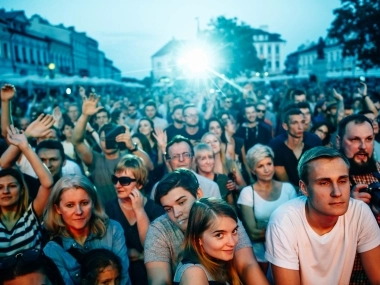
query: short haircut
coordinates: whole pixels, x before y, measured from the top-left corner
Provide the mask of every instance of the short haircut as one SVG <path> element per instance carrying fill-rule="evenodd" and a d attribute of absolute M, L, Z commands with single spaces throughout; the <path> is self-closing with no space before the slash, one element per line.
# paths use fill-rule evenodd
<path fill-rule="evenodd" d="M 244 108 L 244 114 L 245 116 L 246 109 L 252 107 L 256 110 L 255 104 L 254 104 L 248 103 L 250 104 L 246 104 Z"/>
<path fill-rule="evenodd" d="M 122 113 L 121 109 L 118 109 L 114 110 L 111 114 L 111 123 L 117 124 L 117 121 Z"/>
<path fill-rule="evenodd" d="M 155 199 L 154 199 L 157 204 L 161 205 L 160 199 L 164 196 L 166 196 L 169 192 L 175 188 L 180 187 L 191 193 L 193 197 L 197 198 L 197 191 L 199 188 L 199 183 L 197 178 L 192 171 L 184 168 L 179 168 L 172 172 L 165 175 L 158 184 L 156 188 Z"/>
<path fill-rule="evenodd" d="M 195 108 L 197 107 L 193 104 L 185 104 L 183 107 L 183 111 L 182 109 L 183 115 L 185 113 L 186 109 L 191 108 Z"/>
<path fill-rule="evenodd" d="M 169 154 L 169 150 L 172 145 L 183 142 L 187 143 L 189 146 L 192 157 L 193 155 L 193 147 L 190 140 L 188 138 L 184 137 L 181 135 L 175 135 L 172 140 L 167 144 L 166 149 L 166 156 L 165 154 L 166 159 L 169 159 L 170 155 Z"/>
<path fill-rule="evenodd" d="M 144 109 L 149 106 L 153 106 L 156 110 L 157 108 L 156 104 L 153 100 L 149 100 L 145 103 L 144 108 Z"/>
<path fill-rule="evenodd" d="M 183 111 L 184 105 L 181 104 L 179 105 L 174 106 L 171 114 L 173 115 L 176 111 L 180 109 L 183 113 Z"/>
<path fill-rule="evenodd" d="M 296 108 L 301 109 L 307 109 L 305 108 L 309 109 L 310 113 L 312 111 L 309 103 L 307 102 L 300 102 L 296 104 Z"/>
<path fill-rule="evenodd" d="M 309 163 L 315 160 L 323 158 L 328 158 L 332 159 L 336 158 L 340 158 L 344 161 L 348 168 L 350 167 L 350 164 L 348 160 L 340 151 L 333 148 L 319 146 L 311 149 L 305 152 L 301 157 L 299 161 L 297 169 L 300 180 L 302 180 L 305 184 L 309 183 L 308 179 L 309 171 L 309 166 L 308 168 Z"/>
<path fill-rule="evenodd" d="M 131 103 L 126 107 L 132 107 L 136 108 L 137 107 L 135 103 Z"/>
<path fill-rule="evenodd" d="M 94 117 L 95 115 L 95 119 L 96 118 L 98 114 L 102 113 L 106 113 L 107 114 L 107 118 L 110 118 L 110 113 L 104 108 L 101 109 L 95 113 Z"/>
<path fill-rule="evenodd" d="M 338 123 L 338 129 L 337 133 L 339 137 L 339 139 L 341 142 L 346 132 L 346 128 L 349 122 L 354 122 L 354 124 L 363 124 L 364 122 L 368 122 L 373 129 L 372 123 L 365 115 L 361 114 L 353 114 L 355 115 L 351 115 L 344 118 Z"/>
<path fill-rule="evenodd" d="M 253 170 L 260 161 L 268 157 L 272 159 L 273 161 L 274 157 L 274 153 L 271 147 L 264 145 L 260 144 L 256 144 L 248 150 L 246 160 L 247 158 L 247 165 L 251 171 Z"/>
<path fill-rule="evenodd" d="M 65 160 L 65 155 L 63 146 L 61 142 L 57 140 L 52 140 L 51 139 L 42 141 L 36 146 L 35 152 L 38 156 L 40 150 L 43 149 L 49 149 L 58 150 L 63 161 Z"/>
<path fill-rule="evenodd" d="M 306 97 L 306 92 L 303 90 L 297 89 L 293 91 L 292 96 L 293 94 L 293 100 L 295 96 L 305 95 Z"/>
<path fill-rule="evenodd" d="M 144 186 L 146 183 L 148 179 L 148 175 L 149 173 L 145 163 L 143 159 L 137 156 L 130 154 L 125 154 L 120 160 L 117 164 L 114 169 L 114 173 L 119 173 L 124 171 L 128 169 L 134 176 L 135 180 L 136 178 L 136 183 L 140 186 Z"/>
<path fill-rule="evenodd" d="M 303 114 L 300 109 L 294 108 L 292 109 L 291 109 L 285 112 L 282 117 L 282 122 L 286 124 L 287 125 L 288 125 L 290 116 L 297 115 L 302 115 L 303 117 Z"/>

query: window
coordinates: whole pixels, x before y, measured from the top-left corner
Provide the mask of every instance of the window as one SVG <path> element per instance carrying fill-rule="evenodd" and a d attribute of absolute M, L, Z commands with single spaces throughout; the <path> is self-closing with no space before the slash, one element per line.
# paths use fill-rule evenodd
<path fill-rule="evenodd" d="M 280 67 L 280 62 L 278 61 L 276 61 L 275 64 L 276 69 L 279 69 Z"/>
<path fill-rule="evenodd" d="M 42 65 L 41 56 L 41 54 L 39 50 L 36 51 L 37 57 L 37 63 L 38 65 Z"/>
<path fill-rule="evenodd" d="M 30 52 L 30 60 L 32 64 L 35 64 L 34 55 L 33 49 L 31 47 Z"/>
<path fill-rule="evenodd" d="M 260 55 L 263 55 L 264 51 L 263 45 L 260 45 L 259 49 L 260 51 Z"/>
<path fill-rule="evenodd" d="M 268 69 L 271 69 L 272 67 L 272 62 L 270 61 L 268 61 L 267 64 Z"/>
<path fill-rule="evenodd" d="M 4 58 L 9 58 L 8 49 L 8 44 L 7 43 L 3 43 L 3 54 Z"/>
<path fill-rule="evenodd" d="M 267 48 L 268 52 L 268 54 L 271 54 L 272 48 L 271 50 L 271 46 L 268 46 L 268 50 Z"/>
<path fill-rule="evenodd" d="M 280 49 L 279 45 L 276 45 L 275 48 L 275 53 L 278 54 L 280 53 Z"/>
<path fill-rule="evenodd" d="M 22 50 L 23 60 L 26 64 L 28 62 L 27 57 L 26 48 L 24 47 L 22 47 Z"/>
<path fill-rule="evenodd" d="M 17 45 L 14 46 L 15 57 L 17 62 L 21 62 L 21 59 L 19 54 L 19 50 Z"/>

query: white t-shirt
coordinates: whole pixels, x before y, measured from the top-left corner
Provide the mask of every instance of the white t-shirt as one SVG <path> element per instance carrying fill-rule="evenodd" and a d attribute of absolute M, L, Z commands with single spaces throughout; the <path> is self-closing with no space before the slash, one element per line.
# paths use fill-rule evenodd
<path fill-rule="evenodd" d="M 299 270 L 302 284 L 349 284 L 356 252 L 360 253 L 368 251 L 376 247 L 380 244 L 380 230 L 372 213 L 369 208 L 364 202 L 354 199 L 350 199 L 348 210 L 344 215 L 339 217 L 337 223 L 331 231 L 321 236 L 316 233 L 310 226 L 306 218 L 305 211 L 305 205 L 307 197 L 301 196 L 282 205 L 273 212 L 268 225 L 266 235 L 266 242 L 267 246 L 265 256 L 268 261 L 277 266 L 288 269 L 295 270 Z"/>
<path fill-rule="evenodd" d="M 269 221 L 270 216 L 275 209 L 289 200 L 297 197 L 297 194 L 293 186 L 289 183 L 282 183 L 281 193 L 279 198 L 274 201 L 268 201 L 264 199 L 259 195 L 255 192 L 253 190 L 251 185 L 243 188 L 238 199 L 237 203 L 245 206 L 254 207 L 254 213 L 257 224 L 257 228 L 260 229 L 266 228 Z M 253 198 L 253 191 L 255 196 Z"/>

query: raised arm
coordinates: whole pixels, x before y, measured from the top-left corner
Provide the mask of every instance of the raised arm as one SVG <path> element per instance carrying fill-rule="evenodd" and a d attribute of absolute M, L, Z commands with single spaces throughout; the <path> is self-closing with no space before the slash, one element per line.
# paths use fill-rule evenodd
<path fill-rule="evenodd" d="M 98 111 L 104 107 L 97 107 L 100 97 L 95 94 L 90 94 L 88 98 L 84 98 L 82 106 L 82 113 L 77 122 L 74 129 L 72 138 L 72 142 L 77 152 L 81 159 L 87 166 L 91 165 L 93 159 L 93 155 L 91 150 L 89 146 L 84 143 L 86 126 L 91 116 L 98 112 Z"/>
<path fill-rule="evenodd" d="M 165 152 L 167 144 L 167 136 L 166 131 L 165 131 L 161 128 L 155 128 L 155 132 L 153 132 L 153 136 L 154 136 L 157 142 L 158 146 L 158 162 L 157 164 L 159 165 L 164 163 L 164 155 L 163 155 Z"/>
<path fill-rule="evenodd" d="M 130 131 L 128 126 L 124 125 L 126 130 L 125 133 L 121 134 L 116 137 L 116 142 L 124 142 L 126 145 L 127 149 L 132 150 L 135 148 L 131 138 L 132 138 Z M 149 156 L 146 152 L 139 148 L 136 149 L 138 150 L 133 151 L 133 154 L 143 159 L 145 163 L 149 170 L 153 170 L 154 168 L 153 164 Z"/>
<path fill-rule="evenodd" d="M 358 90 L 360 94 L 361 94 L 363 99 L 363 103 L 367 108 L 369 110 L 373 112 L 376 118 L 378 115 L 378 111 L 370 97 L 368 95 L 367 90 L 367 86 L 364 82 L 360 82 L 363 86 L 363 88 L 359 88 Z"/>
<path fill-rule="evenodd" d="M 42 162 L 34 151 L 29 144 L 25 135 L 11 125 L 7 130 L 8 134 L 8 141 L 13 145 L 19 148 L 26 158 L 30 163 L 38 178 L 41 184 L 37 196 L 33 202 L 33 207 L 38 217 L 42 217 L 43 211 L 47 201 L 50 194 L 50 190 L 54 183 L 52 175 Z"/>
<path fill-rule="evenodd" d="M 333 89 L 333 93 L 334 97 L 337 101 L 337 111 L 334 120 L 334 124 L 337 124 L 339 120 L 339 119 L 344 117 L 344 100 L 343 96 L 336 91 L 336 89 Z"/>
<path fill-rule="evenodd" d="M 7 138 L 7 127 L 14 123 L 12 121 L 11 110 L 11 101 L 15 95 L 16 90 L 14 86 L 9 84 L 5 84 L 1 89 L 1 133 L 4 138 Z"/>

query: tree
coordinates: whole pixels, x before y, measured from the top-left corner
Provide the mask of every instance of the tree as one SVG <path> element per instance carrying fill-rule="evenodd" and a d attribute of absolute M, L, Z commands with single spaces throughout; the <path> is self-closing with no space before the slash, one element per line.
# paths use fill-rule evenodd
<path fill-rule="evenodd" d="M 329 37 L 336 38 L 343 47 L 343 56 L 356 56 L 358 60 L 360 67 L 366 70 L 370 68 L 380 66 L 380 0 L 341 0 L 342 7 L 334 10 L 336 17 L 329 30 Z"/>
<path fill-rule="evenodd" d="M 239 23 L 237 18 L 228 19 L 223 16 L 221 16 L 215 19 L 212 19 L 208 25 L 209 29 L 202 31 L 200 37 L 211 45 L 217 56 L 219 64 L 218 68 L 218 72 L 222 73 L 229 77 L 233 78 L 243 74 L 251 73 L 253 71 L 262 72 L 263 68 L 263 64 L 262 60 L 258 59 L 256 50 L 253 44 L 253 29 L 248 25 L 243 22 Z"/>

